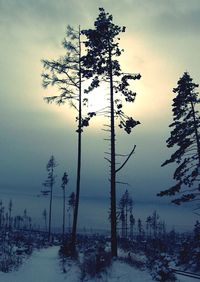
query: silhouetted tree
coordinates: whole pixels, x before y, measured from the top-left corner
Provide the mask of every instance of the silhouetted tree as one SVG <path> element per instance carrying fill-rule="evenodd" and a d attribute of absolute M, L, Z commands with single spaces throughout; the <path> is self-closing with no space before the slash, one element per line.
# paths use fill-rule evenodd
<path fill-rule="evenodd" d="M 57 86 L 60 93 L 60 95 L 48 97 L 45 98 L 48 103 L 56 102 L 58 105 L 63 104 L 67 102 L 78 111 L 78 116 L 76 120 L 78 123 L 77 134 L 78 132 L 77 165 L 76 193 L 76 203 L 74 212 L 72 232 L 72 248 L 74 253 L 75 250 L 78 214 L 80 189 L 81 169 L 81 156 L 82 148 L 81 144 L 83 128 L 84 126 L 88 126 L 90 118 L 83 118 L 82 111 L 82 106 L 88 103 L 86 98 L 82 99 L 82 73 L 81 50 L 81 38 L 80 25 L 78 30 L 73 29 L 70 25 L 67 28 L 66 37 L 63 42 L 63 46 L 66 52 L 66 54 L 57 60 L 42 60 L 46 72 L 42 74 L 43 80 L 43 85 L 45 88 L 49 86 Z M 86 69 L 84 73 L 87 73 Z"/>
<path fill-rule="evenodd" d="M 130 217 L 130 238 L 133 239 L 133 230 L 135 223 L 135 219 L 132 213 L 132 212 L 131 210 Z"/>
<path fill-rule="evenodd" d="M 177 183 L 168 189 L 160 192 L 157 196 L 165 196 L 163 195 L 174 196 L 181 192 L 181 196 L 172 200 L 172 202 L 179 205 L 182 203 L 190 201 L 194 199 L 198 199 L 200 194 L 199 174 L 200 170 L 200 136 L 198 130 L 200 123 L 199 113 L 196 107 L 200 103 L 197 90 L 198 84 L 193 83 L 193 80 L 186 71 L 180 79 L 179 79 L 177 87 L 172 90 L 177 95 L 173 100 L 172 108 L 173 114 L 173 123 L 169 125 L 172 128 L 171 135 L 166 141 L 169 148 L 174 147 L 178 149 L 171 155 L 170 159 L 165 161 L 162 166 L 172 163 L 176 163 L 178 164 L 173 177 Z"/>
<path fill-rule="evenodd" d="M 139 217 L 137 224 L 138 222 L 138 227 L 137 225 L 138 228 L 138 232 L 139 238 L 141 241 L 142 236 L 142 232 L 143 230 L 142 226 L 142 222 L 140 218 Z"/>
<path fill-rule="evenodd" d="M 67 173 L 65 172 L 62 178 L 62 184 L 61 186 L 63 190 L 63 221 L 62 236 L 63 242 L 64 244 L 65 228 L 65 214 L 66 212 L 65 209 L 66 211 L 65 207 L 66 203 L 65 198 L 66 200 L 65 193 L 65 189 L 67 185 L 69 180 L 68 177 Z"/>
<path fill-rule="evenodd" d="M 49 219 L 48 236 L 48 241 L 52 240 L 51 239 L 51 224 L 52 210 L 52 206 L 53 190 L 53 186 L 55 183 L 55 176 L 54 170 L 57 165 L 54 156 L 51 156 L 48 162 L 46 167 L 48 174 L 47 178 L 43 184 L 45 188 L 45 189 L 41 191 L 43 195 L 50 195 L 49 212 Z"/>
<path fill-rule="evenodd" d="M 146 231 L 147 237 L 148 235 L 151 239 L 152 222 L 152 220 L 151 216 L 148 216 L 146 220 Z"/>
<path fill-rule="evenodd" d="M 13 204 L 12 203 L 12 199 L 11 201 L 10 199 L 8 208 L 9 212 L 9 230 L 11 230 L 12 226 L 12 208 Z"/>
<path fill-rule="evenodd" d="M 72 210 L 72 214 L 74 219 L 74 212 L 76 203 L 76 199 L 75 199 L 76 197 L 74 192 L 72 192 L 69 197 L 69 202 L 68 200 L 69 208 L 69 232 L 71 232 L 70 229 L 71 229 L 70 224 L 71 218 L 71 214 L 70 210 Z"/>
<path fill-rule="evenodd" d="M 45 230 L 47 233 L 47 213 L 46 209 L 44 209 L 42 214 L 44 219 L 44 222 Z"/>
<path fill-rule="evenodd" d="M 29 215 L 28 220 L 29 226 L 29 230 L 33 229 L 32 228 L 32 219 Z"/>
<path fill-rule="evenodd" d="M 194 227 L 194 241 L 198 242 L 199 246 L 200 244 L 200 222 L 197 220 Z"/>
<path fill-rule="evenodd" d="M 114 97 L 118 92 L 128 102 L 134 102 L 136 94 L 128 89 L 130 80 L 140 79 L 140 74 L 135 75 L 122 73 L 120 65 L 117 59 L 121 54 L 122 52 L 119 47 L 118 39 L 120 33 L 125 31 L 125 27 L 120 27 L 114 24 L 113 21 L 112 15 L 105 12 L 103 8 L 99 8 L 100 12 L 94 24 L 94 29 L 88 29 L 81 32 L 86 36 L 85 46 L 87 47 L 86 54 L 82 59 L 84 64 L 83 72 L 85 77 L 92 78 L 91 84 L 86 92 L 89 92 L 100 85 L 100 81 L 106 82 L 109 84 L 110 104 L 108 111 L 106 112 L 110 117 L 109 132 L 110 130 L 110 146 L 111 146 L 109 163 L 111 168 L 110 175 L 110 181 L 111 185 L 110 189 L 111 201 L 111 253 L 112 257 L 117 256 L 117 236 L 116 227 L 117 223 L 116 208 L 116 173 L 123 168 L 126 163 L 135 150 L 135 146 L 124 162 L 117 170 L 116 168 L 115 133 L 115 117 L 120 120 L 119 127 L 124 128 L 128 135 L 131 131 L 139 122 L 134 120 L 132 117 L 128 117 L 123 111 L 123 103 L 121 99 Z"/>
<path fill-rule="evenodd" d="M 151 219 L 151 225 L 153 232 L 154 238 L 158 237 L 157 236 L 158 230 L 158 224 L 159 216 L 156 211 L 154 211 L 152 216 Z"/>
<path fill-rule="evenodd" d="M 123 237 L 127 238 L 128 234 L 128 224 L 130 217 L 130 216 L 132 212 L 133 201 L 127 189 L 124 194 L 122 196 L 119 202 L 120 218 L 120 220 L 122 224 L 121 228 L 122 230 L 122 237 Z"/>

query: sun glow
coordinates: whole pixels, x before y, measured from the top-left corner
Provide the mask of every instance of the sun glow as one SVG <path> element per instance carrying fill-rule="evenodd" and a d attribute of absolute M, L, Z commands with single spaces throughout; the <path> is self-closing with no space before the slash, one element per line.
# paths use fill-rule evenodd
<path fill-rule="evenodd" d="M 115 95 L 115 99 L 117 98 L 122 99 L 124 112 L 129 116 L 132 116 L 134 119 L 148 122 L 156 118 L 165 117 L 171 102 L 171 98 L 169 94 L 170 91 L 173 87 L 172 74 L 168 68 L 165 59 L 161 54 L 156 54 L 148 44 L 136 36 L 134 38 L 128 34 L 122 40 L 123 44 L 122 46 L 126 51 L 120 59 L 122 69 L 126 72 L 141 73 L 142 77 L 140 81 L 134 81 L 130 83 L 130 89 L 137 93 L 136 99 L 134 103 L 126 103 L 120 95 Z M 83 107 L 83 118 L 87 116 L 88 113 L 93 112 L 98 112 L 98 116 L 91 119 L 89 127 L 95 130 L 105 123 L 105 116 L 108 116 L 109 106 L 110 106 L 109 95 L 110 91 L 109 87 L 109 83 L 101 83 L 99 87 L 87 94 L 84 94 L 84 88 L 88 87 L 83 83 L 82 87 L 83 91 L 82 95 L 83 103 L 85 98 L 89 101 Z M 72 107 L 70 107 L 67 102 L 66 105 L 58 107 L 57 105 L 52 105 L 53 109 L 61 116 L 70 123 L 74 125 L 78 112 Z M 161 73 L 168 73 L 167 78 L 159 75 Z M 130 51 L 130 46 L 134 46 L 134 52 Z M 52 90 L 52 94 L 55 95 L 55 94 Z"/>
<path fill-rule="evenodd" d="M 87 111 L 89 112 L 98 111 L 102 112 L 108 108 L 110 103 L 109 102 L 109 92 L 106 86 L 106 85 L 103 86 L 98 88 L 94 90 L 90 93 L 88 94 L 84 94 L 84 98 L 87 98 L 88 100 L 88 106 Z"/>

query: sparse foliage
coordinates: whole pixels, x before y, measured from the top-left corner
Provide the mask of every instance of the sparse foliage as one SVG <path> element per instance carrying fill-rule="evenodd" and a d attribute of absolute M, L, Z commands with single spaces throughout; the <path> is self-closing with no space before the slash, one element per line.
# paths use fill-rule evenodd
<path fill-rule="evenodd" d="M 110 122 L 109 126 L 110 130 L 110 146 L 111 146 L 109 163 L 111 168 L 110 174 L 111 192 L 110 190 L 111 200 L 111 252 L 113 257 L 117 256 L 117 238 L 116 227 L 117 223 L 116 208 L 116 174 L 124 165 L 117 169 L 115 160 L 116 156 L 115 147 L 115 116 L 119 121 L 119 126 L 125 130 L 129 134 L 131 131 L 139 122 L 134 120 L 133 118 L 126 115 L 123 110 L 123 100 L 130 102 L 134 102 L 136 93 L 130 90 L 129 87 L 130 81 L 140 79 L 140 74 L 131 74 L 123 73 L 117 58 L 121 55 L 122 51 L 119 47 L 119 34 L 125 31 L 125 27 L 120 27 L 113 23 L 113 17 L 102 8 L 99 9 L 99 15 L 94 23 L 94 29 L 83 30 L 82 32 L 86 37 L 85 45 L 87 54 L 82 57 L 83 65 L 84 65 L 83 72 L 84 77 L 92 79 L 92 82 L 86 92 L 87 93 L 98 87 L 101 82 L 109 84 L 109 90 L 110 104 L 104 113 L 110 115 Z M 119 94 L 120 98 L 116 95 Z"/>
<path fill-rule="evenodd" d="M 46 72 L 42 74 L 44 87 L 50 86 L 56 86 L 59 92 L 59 95 L 48 97 L 45 98 L 48 103 L 55 102 L 60 105 L 66 103 L 64 102 L 69 102 L 70 105 L 77 110 L 78 115 L 76 118 L 78 125 L 76 132 L 78 133 L 77 166 L 76 196 L 76 202 L 75 206 L 73 222 L 72 231 L 72 246 L 75 253 L 76 236 L 77 230 L 78 213 L 79 203 L 80 188 L 81 168 L 81 143 L 83 127 L 88 126 L 89 124 L 90 117 L 83 118 L 82 111 L 82 106 L 87 104 L 87 98 L 82 99 L 82 73 L 81 50 L 81 40 L 80 25 L 78 30 L 76 30 L 70 26 L 67 27 L 66 37 L 63 42 L 63 46 L 66 52 L 64 56 L 61 57 L 57 60 L 42 60 Z M 87 75 L 87 69 L 83 72 Z"/>

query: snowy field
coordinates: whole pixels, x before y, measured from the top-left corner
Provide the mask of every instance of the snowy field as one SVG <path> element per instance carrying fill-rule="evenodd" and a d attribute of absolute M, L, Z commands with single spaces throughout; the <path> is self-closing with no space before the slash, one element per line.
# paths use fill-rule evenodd
<path fill-rule="evenodd" d="M 0 282 L 67 282 L 76 282 L 80 281 L 80 271 L 77 265 L 72 263 L 66 270 L 66 273 L 62 273 L 59 263 L 58 256 L 58 247 L 52 247 L 39 251 L 35 251 L 32 255 L 18 270 L 10 273 L 4 273 L 0 272 Z M 153 281 L 149 273 L 135 269 L 127 264 L 117 261 L 113 263 L 111 268 L 105 276 L 99 279 L 97 278 L 95 279 L 87 280 L 87 282 L 93 282 L 91 281 L 102 282 L 149 282 Z M 179 276 L 178 279 L 179 282 L 192 282 L 197 280 L 195 279 Z"/>

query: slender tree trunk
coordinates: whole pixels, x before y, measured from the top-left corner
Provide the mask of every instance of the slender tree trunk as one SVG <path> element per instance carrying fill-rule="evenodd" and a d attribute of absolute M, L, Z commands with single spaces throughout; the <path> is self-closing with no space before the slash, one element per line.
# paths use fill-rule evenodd
<path fill-rule="evenodd" d="M 127 204 L 126 203 L 125 209 L 126 213 L 125 211 L 125 236 L 127 239 L 128 231 L 128 224 L 127 220 L 128 216 Z"/>
<path fill-rule="evenodd" d="M 75 205 L 73 221 L 72 232 L 72 252 L 75 253 L 76 245 L 76 239 L 77 227 L 78 213 L 79 203 L 80 191 L 80 187 L 81 167 L 81 144 L 82 130 L 81 126 L 82 120 L 82 95 L 81 90 L 82 92 L 81 85 L 81 50 L 80 31 L 80 25 L 79 28 L 79 104 L 78 111 L 79 113 L 78 118 L 79 116 L 78 123 L 78 152 L 77 169 L 77 173 L 76 190 Z"/>
<path fill-rule="evenodd" d="M 52 209 L 52 203 L 53 189 L 53 182 L 51 179 L 50 194 L 50 198 L 49 213 L 49 223 L 48 238 L 49 243 L 51 239 L 51 223 Z M 53 168 L 52 170 L 52 176 L 53 174 Z"/>
<path fill-rule="evenodd" d="M 63 226 L 62 231 L 62 241 L 64 245 L 65 230 L 65 187 L 63 187 L 63 224 L 62 228 Z"/>
<path fill-rule="evenodd" d="M 114 97 L 113 84 L 112 63 L 112 56 L 110 46 L 109 47 L 109 70 L 110 90 L 110 105 L 111 113 L 110 117 L 111 137 L 111 177 L 110 181 L 111 185 L 110 189 L 111 189 L 111 240 L 111 256 L 113 257 L 117 257 L 117 241 L 116 220 L 116 172 L 115 151 L 115 133 L 114 112 Z"/>

